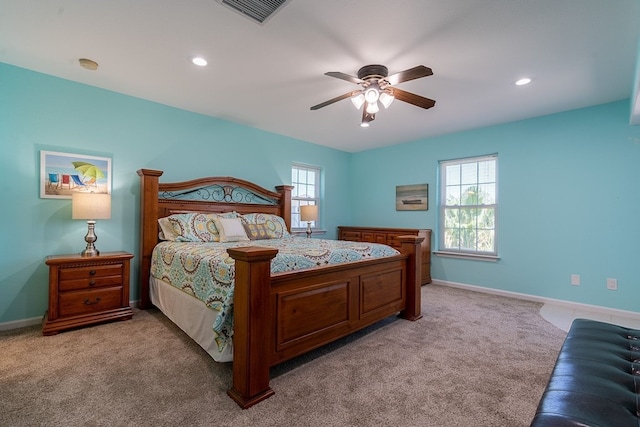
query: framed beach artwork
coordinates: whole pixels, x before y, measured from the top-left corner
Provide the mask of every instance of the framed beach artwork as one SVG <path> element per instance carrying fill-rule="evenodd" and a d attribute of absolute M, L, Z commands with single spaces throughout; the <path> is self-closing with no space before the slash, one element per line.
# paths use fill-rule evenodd
<path fill-rule="evenodd" d="M 111 193 L 111 158 L 86 155 L 47 151 L 41 151 L 40 162 L 40 198 L 71 199 L 74 192 L 80 192 Z"/>
<path fill-rule="evenodd" d="M 396 210 L 401 211 L 415 211 L 428 210 L 428 184 L 418 184 L 414 185 L 408 185 L 396 186 Z"/>

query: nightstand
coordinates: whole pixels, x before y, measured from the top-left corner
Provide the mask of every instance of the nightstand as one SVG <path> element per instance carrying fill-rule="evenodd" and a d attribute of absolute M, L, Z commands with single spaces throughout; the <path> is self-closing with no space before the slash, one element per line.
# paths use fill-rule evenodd
<path fill-rule="evenodd" d="M 43 321 L 43 335 L 52 335 L 64 330 L 114 320 L 124 320 L 131 319 L 133 312 L 129 304 L 130 261 L 134 256 L 126 252 L 106 252 L 94 257 L 84 257 L 78 254 L 48 256 L 45 262 L 49 267 L 49 296 L 48 309 Z"/>

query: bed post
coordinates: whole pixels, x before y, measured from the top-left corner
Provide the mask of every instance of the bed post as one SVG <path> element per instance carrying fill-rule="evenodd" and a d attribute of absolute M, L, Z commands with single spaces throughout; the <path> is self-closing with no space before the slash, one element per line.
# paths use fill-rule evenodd
<path fill-rule="evenodd" d="M 286 225 L 289 232 L 291 231 L 291 192 L 294 187 L 290 185 L 282 185 L 274 187 L 282 196 L 280 200 L 280 208 L 281 212 L 280 216 L 284 219 Z"/>
<path fill-rule="evenodd" d="M 235 261 L 233 356 L 233 383 L 227 394 L 240 406 L 245 409 L 271 396 L 275 393 L 269 386 L 270 351 L 273 323 L 271 319 L 272 315 L 270 311 L 271 261 L 276 255 L 278 249 L 255 247 L 227 248 L 228 253 Z"/>
<path fill-rule="evenodd" d="M 421 309 L 421 243 L 425 237 L 411 236 L 398 236 L 401 243 L 401 253 L 409 256 L 407 260 L 406 303 L 406 308 L 400 313 L 400 317 L 409 320 L 414 321 L 422 318 Z"/>
<path fill-rule="evenodd" d="M 151 259 L 151 255 L 154 248 L 158 241 L 158 204 L 159 178 L 164 171 L 145 169 L 140 169 L 136 172 L 140 177 L 140 218 L 142 218 L 140 225 L 139 288 L 140 308 L 145 309 L 149 308 L 151 305 L 149 293 L 149 286 Z"/>

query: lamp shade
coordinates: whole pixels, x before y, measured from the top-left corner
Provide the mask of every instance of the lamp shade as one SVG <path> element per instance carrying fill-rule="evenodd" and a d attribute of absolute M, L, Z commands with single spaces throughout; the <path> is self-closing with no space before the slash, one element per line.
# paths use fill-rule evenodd
<path fill-rule="evenodd" d="M 385 108 L 389 107 L 393 101 L 395 99 L 393 95 L 386 92 L 381 92 L 383 93 L 380 93 L 379 101 L 382 103 Z"/>
<path fill-rule="evenodd" d="M 377 102 L 373 103 L 367 103 L 366 112 L 373 115 L 379 111 L 379 107 Z"/>
<path fill-rule="evenodd" d="M 351 97 L 351 100 L 353 104 L 356 109 L 360 109 L 365 102 L 365 97 L 363 93 L 358 94 L 358 95 Z"/>
<path fill-rule="evenodd" d="M 72 194 L 72 219 L 83 219 L 87 220 L 106 219 L 110 219 L 111 209 L 111 197 L 109 194 L 99 193 L 81 193 L 77 192 Z"/>
<path fill-rule="evenodd" d="M 313 221 L 317 221 L 318 217 L 318 206 L 316 205 L 306 205 L 300 207 L 300 211 L 301 221 L 306 221 L 308 222 Z"/>

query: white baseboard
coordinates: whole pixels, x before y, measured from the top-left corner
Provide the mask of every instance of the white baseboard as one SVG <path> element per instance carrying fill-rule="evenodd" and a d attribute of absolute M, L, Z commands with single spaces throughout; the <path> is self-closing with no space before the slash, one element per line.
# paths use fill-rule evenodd
<path fill-rule="evenodd" d="M 640 313 L 636 312 L 609 308 L 605 307 L 543 297 L 527 294 L 484 287 L 455 282 L 433 279 L 431 283 L 434 285 L 446 286 L 474 291 L 519 299 L 526 300 L 564 307 L 575 310 L 587 311 L 599 314 L 613 316 L 624 317 L 640 321 Z M 16 329 L 36 325 L 42 323 L 43 316 L 8 322 L 0 323 L 0 331 Z M 139 300 L 130 301 L 130 306 L 135 307 L 139 306 Z"/>
<path fill-rule="evenodd" d="M 479 292 L 538 302 L 551 305 L 564 307 L 579 311 L 585 311 L 610 316 L 624 317 L 640 321 L 640 313 L 636 312 L 574 302 L 543 297 L 527 294 L 484 287 L 460 283 L 433 279 L 432 284 L 459 288 Z"/>
<path fill-rule="evenodd" d="M 10 330 L 15 329 L 41 324 L 43 320 L 43 316 L 39 316 L 41 317 L 36 317 L 32 318 L 19 320 L 15 321 L 0 323 L 0 331 Z"/>
<path fill-rule="evenodd" d="M 41 324 L 44 316 L 39 316 L 41 317 L 36 317 L 32 318 L 0 323 L 0 331 L 3 331 L 15 329 Z M 139 306 L 139 300 L 130 301 L 130 306 L 133 308 Z"/>

